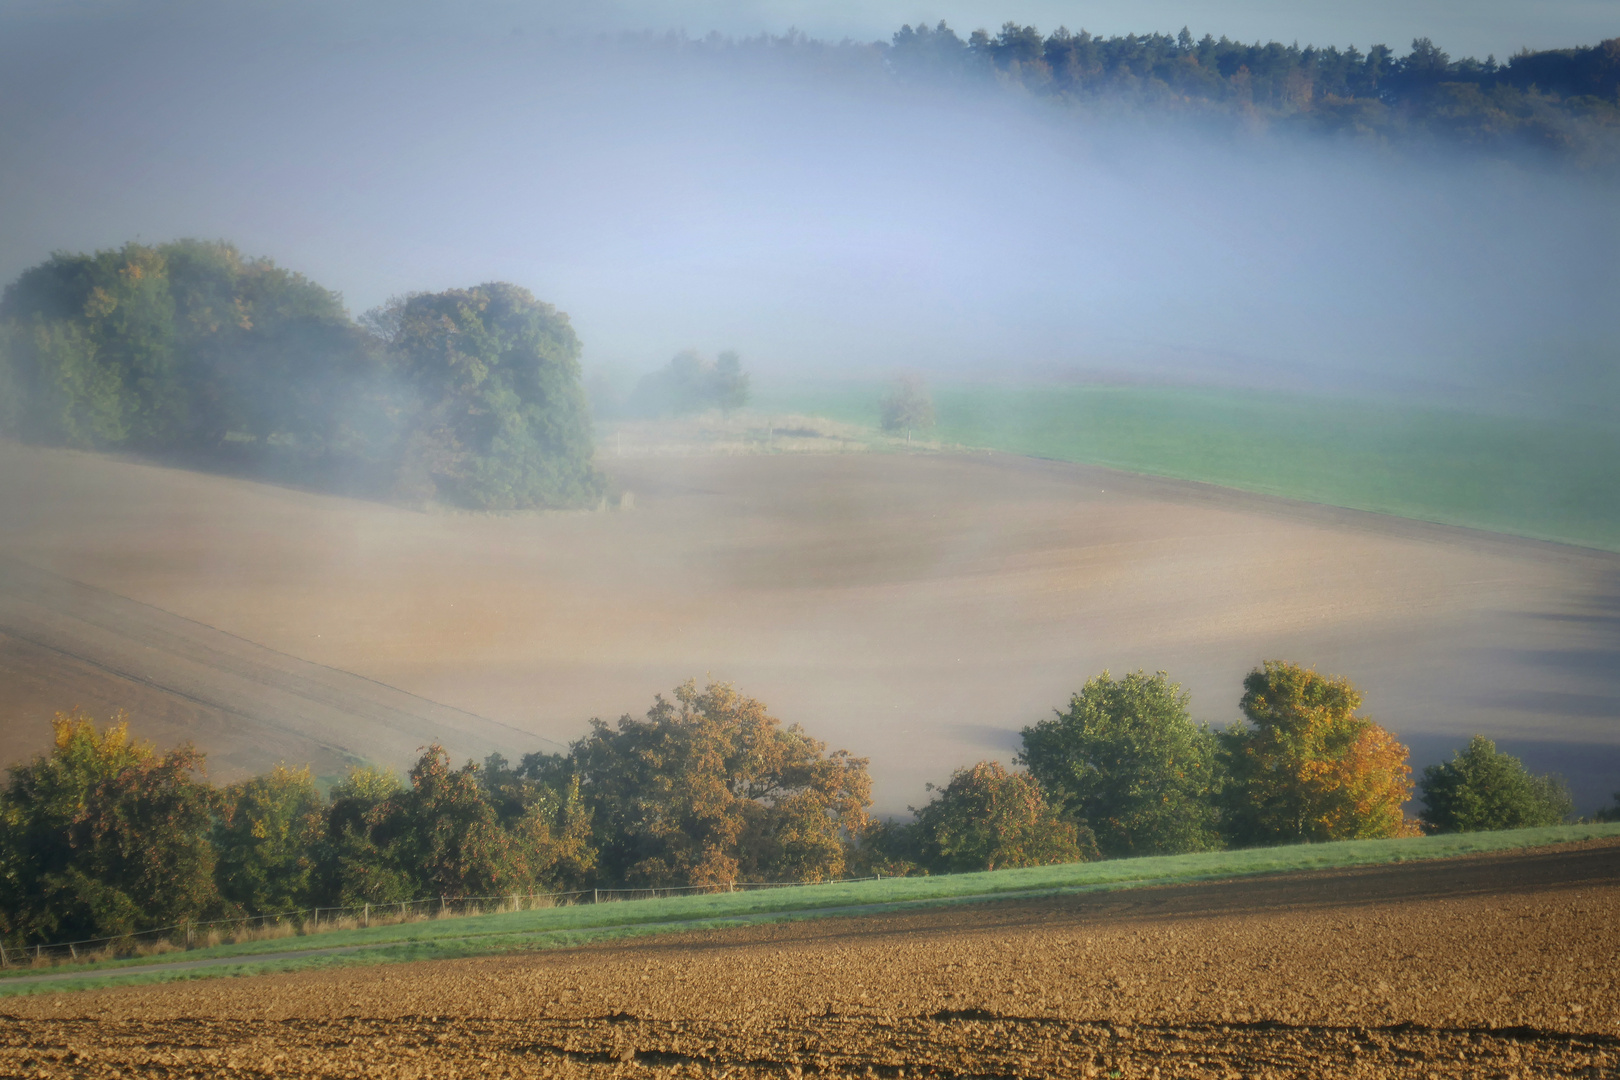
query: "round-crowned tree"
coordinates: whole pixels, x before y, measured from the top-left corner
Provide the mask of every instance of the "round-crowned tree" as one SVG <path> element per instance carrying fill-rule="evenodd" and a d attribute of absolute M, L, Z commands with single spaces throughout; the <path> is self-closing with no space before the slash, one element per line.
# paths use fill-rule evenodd
<path fill-rule="evenodd" d="M 1207 727 L 1195 726 L 1188 713 L 1188 696 L 1162 672 L 1151 675 L 1138 671 L 1115 680 L 1106 670 L 1073 695 L 1068 709 L 1023 730 L 1021 760 L 1059 808 L 1089 825 L 1105 858 L 1211 850 L 1221 845 L 1217 829 L 1215 739 Z"/>
<path fill-rule="evenodd" d="M 471 288 L 405 297 L 375 321 L 390 332 L 389 352 L 415 399 L 407 405 L 412 417 L 403 436 L 396 479 L 398 493 L 413 498 L 445 497 L 479 509 L 501 510 L 590 504 L 600 496 L 603 481 L 592 465 L 593 441 L 588 406 L 580 379 L 580 344 L 566 316 L 518 286 L 496 282 Z"/>
<path fill-rule="evenodd" d="M 915 810 L 916 820 L 911 826 L 911 847 L 920 863 L 930 869 L 948 872 L 980 871 L 1084 861 L 1098 857 L 1089 829 L 1065 819 L 1049 804 L 1038 782 L 1027 773 L 1009 771 L 998 762 L 986 761 L 957 771 L 926 806 Z"/>
<path fill-rule="evenodd" d="M 1426 832 L 1435 833 L 1486 831 L 1555 825 L 1563 822 L 1575 809 L 1569 794 L 1557 777 L 1531 774 L 1517 757 L 1498 751 L 1493 741 L 1478 734 L 1447 763 L 1426 767 L 1418 786 L 1424 808 L 1420 817 Z"/>

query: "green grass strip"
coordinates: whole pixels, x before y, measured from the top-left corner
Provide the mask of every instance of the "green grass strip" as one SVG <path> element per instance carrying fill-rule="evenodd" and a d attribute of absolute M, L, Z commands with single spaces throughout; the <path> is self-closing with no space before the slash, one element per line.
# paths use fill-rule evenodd
<path fill-rule="evenodd" d="M 620 902 L 450 918 L 209 947 L 151 957 L 42 969 L 15 969 L 0 976 L 0 994 L 65 992 L 102 986 L 283 971 L 306 967 L 451 958 L 527 949 L 565 947 L 619 938 L 915 906 L 1156 885 L 1274 873 L 1343 868 L 1461 856 L 1620 836 L 1620 822 L 1389 840 L 1355 841 L 1105 861 L 931 877 L 917 877 Z M 187 966 L 224 959 L 237 962 L 203 967 Z M 39 975 L 68 976 L 47 981 L 24 981 Z"/>
<path fill-rule="evenodd" d="M 1620 425 L 1521 415 L 1493 415 L 1378 401 L 1254 391 L 1156 387 L 939 385 L 932 390 L 939 423 L 931 435 L 944 444 L 1097 465 L 1326 504 L 1612 550 L 1620 545 Z M 764 411 L 813 415 L 876 429 L 883 383 L 847 383 L 761 389 L 756 407 Z"/>

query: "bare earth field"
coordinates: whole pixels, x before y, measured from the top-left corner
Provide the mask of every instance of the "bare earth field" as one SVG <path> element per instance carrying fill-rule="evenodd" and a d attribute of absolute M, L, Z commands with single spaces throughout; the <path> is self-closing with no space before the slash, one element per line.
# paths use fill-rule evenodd
<path fill-rule="evenodd" d="M 728 679 L 825 741 L 871 758 L 880 812 L 922 800 L 923 784 L 982 757 L 1011 757 L 1017 734 L 1099 670 L 1165 669 L 1192 691 L 1195 718 L 1221 724 L 1236 718 L 1241 676 L 1264 657 L 1290 658 L 1356 679 L 1374 716 L 1437 757 L 1475 732 L 1557 748 L 1594 770 L 1583 806 L 1605 799 L 1620 765 L 1620 556 L 1064 464 L 1001 456 L 878 453 L 669 455 L 604 459 L 604 466 L 633 499 L 633 510 L 495 516 L 407 509 L 82 454 L 0 444 L 0 758 L 10 762 L 42 750 L 52 709 L 129 707 L 139 731 L 161 743 L 195 737 L 223 780 L 285 760 L 334 771 L 356 758 L 402 764 L 431 737 L 463 756 L 553 747 L 583 734 L 588 717 L 637 713 L 685 677 Z"/>
<path fill-rule="evenodd" d="M 0 1075 L 41 1077 L 186 1076 L 392 1077 L 669 1075 L 1022 1077 L 1044 1075 L 1144 1077 L 1614 1077 L 1620 1060 L 1620 842 L 1601 841 L 1534 852 L 1016 902 L 980 903 L 878 916 L 830 919 L 474 960 L 325 970 L 7 1000 L 0 1008 Z"/>

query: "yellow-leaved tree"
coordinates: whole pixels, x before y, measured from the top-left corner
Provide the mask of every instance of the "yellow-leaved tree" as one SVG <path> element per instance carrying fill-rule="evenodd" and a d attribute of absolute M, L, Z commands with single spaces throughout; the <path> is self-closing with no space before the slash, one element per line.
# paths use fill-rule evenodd
<path fill-rule="evenodd" d="M 1249 722 L 1220 732 L 1221 750 L 1229 780 L 1225 790 L 1222 829 L 1234 846 L 1381 838 L 1420 834 L 1415 822 L 1406 819 L 1402 807 L 1413 791 L 1408 749 L 1388 731 L 1357 712 L 1363 696 L 1346 678 L 1324 676 L 1293 663 L 1269 660 L 1246 677 L 1241 707 Z"/>

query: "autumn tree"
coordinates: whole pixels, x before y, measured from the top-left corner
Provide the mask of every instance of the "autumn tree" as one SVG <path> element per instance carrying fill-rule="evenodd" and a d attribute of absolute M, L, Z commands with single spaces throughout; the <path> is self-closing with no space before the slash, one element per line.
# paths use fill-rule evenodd
<path fill-rule="evenodd" d="M 58 713 L 52 722 L 55 743 L 49 754 L 12 768 L 0 802 L 0 913 L 6 936 L 36 941 L 115 936 L 198 918 L 220 907 L 214 880 L 214 852 L 209 840 L 216 794 L 198 775 L 205 762 L 188 744 L 163 754 L 130 738 L 126 719 L 120 713 L 101 731 L 83 714 Z"/>
<path fill-rule="evenodd" d="M 933 402 L 923 379 L 919 375 L 905 374 L 897 378 L 890 392 L 883 397 L 880 403 L 881 426 L 883 431 L 893 434 L 904 433 L 908 446 L 911 442 L 913 430 L 931 428 L 935 421 Z"/>
<path fill-rule="evenodd" d="M 1249 723 L 1227 729 L 1217 736 L 1229 779 L 1225 792 L 1223 827 L 1234 845 L 1276 844 L 1414 835 L 1416 827 L 1405 818 L 1401 807 L 1413 792 L 1407 748 L 1385 729 L 1356 713 L 1363 698 L 1347 679 L 1325 676 L 1291 663 L 1269 660 L 1247 676 L 1240 705 Z"/>
<path fill-rule="evenodd" d="M 585 806 L 579 777 L 567 755 L 536 753 L 525 754 L 516 767 L 512 767 L 499 753 L 487 757 L 480 776 L 503 827 L 511 832 L 524 877 L 534 886 L 556 892 L 582 887 L 592 878 L 597 858 L 589 809 Z"/>
<path fill-rule="evenodd" d="M 1072 696 L 1068 709 L 1023 730 L 1021 761 L 1059 809 L 1088 823 L 1105 858 L 1211 850 L 1219 846 L 1215 800 L 1217 792 L 1215 738 L 1208 728 L 1194 725 L 1188 713 L 1188 696 L 1162 672 L 1149 676 L 1139 670 L 1115 681 L 1106 670 Z"/>
<path fill-rule="evenodd" d="M 316 789 L 308 767 L 294 770 L 279 764 L 269 772 L 228 786 L 220 794 L 220 814 L 211 838 L 217 856 L 216 879 L 222 898 L 242 911 L 258 914 L 303 908 L 313 902 L 316 894 L 318 851 L 324 832 L 326 804 Z"/>
<path fill-rule="evenodd" d="M 1098 857 L 1096 845 L 1087 828 L 1062 818 L 1046 799 L 1039 784 L 1027 773 L 1009 771 L 998 762 L 987 761 L 956 771 L 946 786 L 928 789 L 937 792 L 927 805 L 915 811 L 910 844 L 922 866 L 941 872 L 981 871 L 1082 861 Z"/>
<path fill-rule="evenodd" d="M 591 809 L 605 877 L 637 885 L 723 884 L 739 880 L 824 880 L 844 874 L 850 847 L 865 827 L 871 791 L 865 761 L 840 750 L 832 753 L 796 725 L 784 726 L 759 702 L 720 682 L 699 691 L 691 679 L 675 690 L 673 702 L 660 695 L 643 720 L 624 715 L 614 727 L 593 719 L 592 730 L 572 751 L 586 805 Z"/>
<path fill-rule="evenodd" d="M 1470 832 L 1559 825 L 1575 811 L 1568 790 L 1555 776 L 1531 774 L 1517 757 L 1498 751 L 1493 741 L 1477 735 L 1448 762 L 1426 767 L 1418 784 L 1424 809 L 1420 816 L 1424 830 L 1430 833 Z"/>

